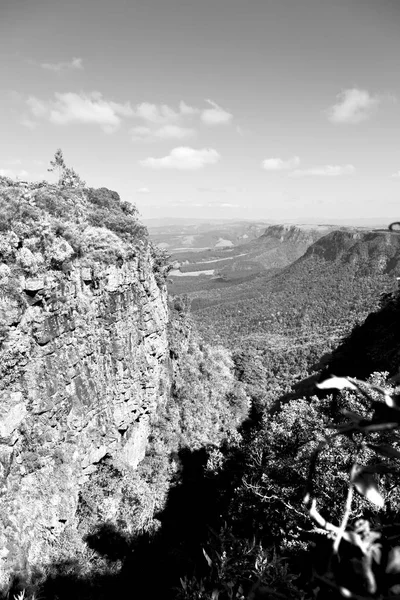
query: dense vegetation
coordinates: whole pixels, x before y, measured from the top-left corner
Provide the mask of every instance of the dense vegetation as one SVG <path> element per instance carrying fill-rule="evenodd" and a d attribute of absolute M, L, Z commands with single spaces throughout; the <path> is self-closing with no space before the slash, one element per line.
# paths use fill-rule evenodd
<path fill-rule="evenodd" d="M 260 347 L 236 351 L 231 359 L 226 349 L 209 346 L 199 339 L 186 313 L 188 302 L 176 299 L 171 307 L 171 367 L 174 374 L 170 402 L 159 414 L 145 459 L 134 473 L 106 459 L 97 473 L 83 491 L 78 515 L 84 540 L 61 540 L 63 550 L 39 586 L 41 598 L 109 598 L 121 593 L 128 583 L 138 597 L 190 600 L 267 599 L 292 598 L 297 600 L 395 597 L 399 583 L 397 518 L 400 480 L 396 465 L 400 452 L 398 411 L 389 405 L 397 402 L 395 381 L 388 381 L 388 372 L 371 375 L 370 387 L 349 379 L 333 393 L 313 387 L 311 393 L 302 396 L 291 383 L 290 375 L 276 357 L 275 377 L 266 369 Z M 292 371 L 308 374 L 307 364 L 314 362 L 319 350 L 309 348 L 296 360 L 296 349 L 292 349 Z M 345 523 L 338 555 L 331 552 L 341 524 Z M 389 299 L 374 318 L 377 322 L 388 306 Z M 149 563 L 158 577 L 148 579 Z M 351 493 L 351 509 L 344 510 Z M 362 347 L 353 346 L 353 351 L 362 353 Z M 389 302 L 397 306 L 398 301 L 394 296 Z M 400 346 L 392 338 L 393 349 Z M 353 463 L 360 465 L 355 473 Z"/>
<path fill-rule="evenodd" d="M 280 225 L 267 227 L 263 235 L 232 248 L 207 250 L 202 252 L 180 251 L 170 258 L 180 264 L 180 272 L 185 274 L 184 277 L 171 273 L 169 284 L 170 294 L 175 295 L 189 293 L 193 299 L 200 299 L 198 306 L 212 305 L 224 299 L 228 301 L 239 298 L 243 289 L 251 290 L 253 285 L 258 285 L 262 280 L 269 279 L 283 268 L 302 256 L 309 246 L 329 231 L 329 227 L 301 227 Z M 188 273 L 194 273 L 208 269 L 214 271 L 213 275 L 188 276 Z"/>
<path fill-rule="evenodd" d="M 27 186 L 11 184 L 4 178 L 0 178 L 0 248 L 3 273 L 11 269 L 14 277 L 18 275 L 37 276 L 50 270 L 56 271 L 68 268 L 68 262 L 75 258 L 81 258 L 83 264 L 90 266 L 99 262 L 112 263 L 119 259 L 128 259 L 135 254 L 135 245 L 146 238 L 146 229 L 138 222 L 136 209 L 132 204 L 120 201 L 118 194 L 106 189 L 79 188 L 34 184 Z"/>
<path fill-rule="evenodd" d="M 245 336 L 254 333 L 292 333 L 294 329 L 300 332 L 326 331 L 339 330 L 348 331 L 355 321 L 362 321 L 370 311 L 377 307 L 380 294 L 394 290 L 394 278 L 386 273 L 368 271 L 363 275 L 358 266 L 340 262 L 330 262 L 318 257 L 311 257 L 306 260 L 300 260 L 272 278 L 257 280 L 229 301 L 216 301 L 214 305 L 207 308 L 202 308 L 202 302 L 199 298 L 193 306 L 203 331 L 212 330 L 216 322 L 220 334 L 225 340 L 231 335 Z M 211 302 L 207 297 L 203 303 L 210 306 Z"/>
<path fill-rule="evenodd" d="M 357 261 L 341 250 L 337 237 L 333 257 L 323 241 L 323 251 L 310 253 L 280 273 L 235 286 L 235 299 L 229 302 L 211 294 L 191 305 L 196 311 L 189 316 L 190 297 L 171 299 L 169 332 L 171 387 L 168 402 L 157 412 L 145 458 L 134 472 L 106 456 L 81 492 L 75 532 L 67 528 L 54 547 L 54 561 L 43 570 L 32 568 L 31 581 L 15 579 L 9 598 L 23 589 L 45 600 L 99 600 L 125 596 L 128 586 L 133 597 L 191 600 L 295 599 L 388 598 L 399 594 L 399 534 L 393 524 L 398 519 L 399 477 L 396 461 L 400 458 L 399 403 L 396 376 L 400 346 L 393 332 L 398 324 L 400 309 L 392 273 L 397 263 L 397 242 L 393 242 L 391 268 L 381 269 L 382 248 L 376 243 L 372 255 L 366 245 L 356 251 Z M 134 257 L 136 244 L 148 244 L 145 229 L 138 223 L 135 209 L 108 190 L 70 186 L 13 185 L 3 178 L 0 182 L 1 216 L 0 221 L 1 283 L 5 294 L 19 277 L 35 277 L 68 269 L 69 261 L 77 259 L 93 268 Z M 370 377 L 367 384 L 347 378 L 316 387 L 315 382 L 338 368 L 343 375 Z M 167 270 L 164 252 L 152 249 L 154 268 L 162 286 Z M 204 338 L 197 333 L 191 318 L 196 319 Z M 215 341 L 222 340 L 229 350 Z"/>

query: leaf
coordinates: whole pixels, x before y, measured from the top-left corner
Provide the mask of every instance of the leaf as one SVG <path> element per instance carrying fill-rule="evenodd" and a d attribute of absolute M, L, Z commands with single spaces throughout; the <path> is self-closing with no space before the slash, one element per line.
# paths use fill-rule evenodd
<path fill-rule="evenodd" d="M 379 544 L 373 544 L 370 550 L 371 556 L 376 563 L 379 564 L 380 564 L 382 555 L 381 545 Z"/>
<path fill-rule="evenodd" d="M 352 478 L 352 482 L 357 491 L 372 503 L 381 508 L 384 506 L 384 500 L 379 491 L 373 473 L 364 472 L 363 468 L 356 469 L 356 474 Z"/>
<path fill-rule="evenodd" d="M 340 390 L 346 388 L 357 390 L 357 386 L 352 383 L 348 378 L 332 376 L 331 378 L 327 379 L 322 382 L 316 384 L 316 387 L 320 389 L 338 389 Z"/>
<path fill-rule="evenodd" d="M 400 410 L 400 397 L 398 394 L 394 395 L 390 395 L 386 389 L 384 395 L 384 400 L 387 405 L 392 408 L 396 410 Z"/>
<path fill-rule="evenodd" d="M 183 589 L 184 590 L 186 591 L 187 587 L 187 584 L 185 579 L 180 578 L 180 582 Z"/>
<path fill-rule="evenodd" d="M 400 573 L 400 547 L 398 546 L 394 546 L 396 547 L 391 548 L 388 554 L 386 573 Z"/>
<path fill-rule="evenodd" d="M 209 567 L 211 568 L 213 563 L 211 559 L 203 547 L 203 553 L 205 558 L 207 562 Z"/>
<path fill-rule="evenodd" d="M 371 444 L 367 444 L 368 447 L 376 452 L 381 455 L 387 457 L 392 458 L 396 458 L 400 459 L 400 452 L 388 444 L 383 444 L 377 445 Z"/>

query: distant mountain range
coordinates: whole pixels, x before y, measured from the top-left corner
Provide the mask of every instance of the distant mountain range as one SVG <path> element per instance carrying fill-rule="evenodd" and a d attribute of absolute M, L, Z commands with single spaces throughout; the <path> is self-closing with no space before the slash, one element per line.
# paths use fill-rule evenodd
<path fill-rule="evenodd" d="M 380 296 L 397 288 L 396 276 L 400 276 L 400 234 L 388 232 L 365 232 L 357 230 L 332 231 L 309 246 L 301 257 L 278 272 L 267 272 L 228 289 L 194 291 L 189 293 L 192 303 L 192 309 L 203 330 L 219 330 L 222 336 L 246 335 L 265 332 L 286 334 L 290 332 L 310 330 L 340 333 L 350 330 L 355 323 L 363 321 L 369 312 L 377 308 Z"/>
<path fill-rule="evenodd" d="M 155 244 L 171 253 L 194 250 L 203 250 L 234 247 L 242 243 L 259 237 L 267 226 L 267 222 L 257 221 L 214 221 L 210 222 L 196 221 L 183 219 L 177 223 L 175 219 L 170 220 L 160 219 L 145 221 L 151 238 Z"/>
<path fill-rule="evenodd" d="M 355 323 L 361 323 L 370 312 L 377 309 L 380 296 L 397 288 L 396 276 L 400 276 L 400 234 L 388 231 L 387 226 L 374 230 L 357 227 L 339 227 L 331 224 L 311 225 L 268 224 L 243 222 L 217 223 L 197 222 L 189 222 L 183 227 L 174 223 L 166 226 L 156 235 L 150 228 L 150 234 L 154 241 L 167 238 L 182 245 L 176 252 L 172 252 L 173 268 L 169 280 L 169 291 L 172 296 L 187 294 L 191 301 L 192 312 L 204 334 L 214 335 L 219 333 L 226 341 L 233 336 L 294 335 L 311 330 L 333 336 L 337 338 L 352 328 Z M 214 247 L 220 238 L 230 240 L 231 244 L 224 247 Z M 189 241 L 192 245 L 185 250 L 183 244 Z M 201 251 L 201 243 L 209 245 Z"/>
<path fill-rule="evenodd" d="M 181 251 L 171 255 L 175 266 L 170 275 L 170 293 L 174 295 L 186 292 L 221 290 L 226 290 L 225 294 L 229 299 L 233 293 L 231 288 L 253 279 L 261 274 L 271 276 L 296 260 L 304 254 L 309 246 L 332 230 L 333 226 L 317 226 L 271 225 L 266 228 L 260 236 L 235 247 L 200 251 Z"/>

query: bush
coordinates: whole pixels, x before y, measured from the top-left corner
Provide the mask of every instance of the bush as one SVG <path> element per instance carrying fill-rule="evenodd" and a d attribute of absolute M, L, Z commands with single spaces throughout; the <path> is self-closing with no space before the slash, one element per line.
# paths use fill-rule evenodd
<path fill-rule="evenodd" d="M 143 239 L 146 235 L 146 229 L 137 221 L 137 209 L 133 205 L 126 202 L 121 202 L 118 194 L 104 188 L 95 189 L 89 188 L 86 193 L 89 203 L 88 220 L 89 224 L 95 227 L 106 227 L 127 241 L 131 241 L 134 239 Z"/>
<path fill-rule="evenodd" d="M 104 227 L 87 227 L 82 234 L 82 240 L 81 247 L 88 261 L 103 262 L 107 264 L 111 264 L 115 262 L 117 258 L 124 258 L 126 253 L 125 245 L 121 239 L 111 231 Z"/>
<path fill-rule="evenodd" d="M 111 264 L 120 258 L 129 259 L 135 254 L 134 245 L 140 240 L 145 240 L 147 235 L 146 229 L 137 220 L 137 212 L 135 206 L 120 201 L 118 194 L 104 188 L 97 190 L 91 189 L 78 191 L 70 186 L 59 187 L 54 185 L 21 187 L 15 184 L 1 187 L 0 179 L 0 259 L 10 266 L 14 265 L 27 275 L 36 275 L 48 269 L 60 270 L 65 263 L 76 257 L 85 258 L 89 261 Z"/>

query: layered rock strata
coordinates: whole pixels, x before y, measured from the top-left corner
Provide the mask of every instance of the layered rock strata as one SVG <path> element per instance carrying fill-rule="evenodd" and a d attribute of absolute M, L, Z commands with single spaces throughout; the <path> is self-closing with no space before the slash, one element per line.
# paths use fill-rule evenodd
<path fill-rule="evenodd" d="M 24 303 L 4 294 L 0 301 L 3 342 L 0 351 L 0 586 L 6 586 L 11 574 L 26 569 L 28 565 L 45 564 L 57 537 L 74 517 L 79 499 L 79 491 L 102 459 L 108 456 L 134 468 L 144 456 L 151 418 L 160 402 L 165 401 L 168 387 L 166 323 L 167 318 L 166 293 L 156 284 L 150 251 L 144 242 L 136 258 L 123 264 L 109 266 L 95 272 L 75 261 L 67 273 L 52 272 L 36 279 L 20 279 L 19 286 Z"/>

